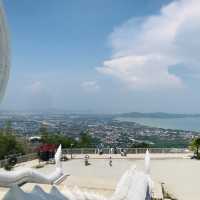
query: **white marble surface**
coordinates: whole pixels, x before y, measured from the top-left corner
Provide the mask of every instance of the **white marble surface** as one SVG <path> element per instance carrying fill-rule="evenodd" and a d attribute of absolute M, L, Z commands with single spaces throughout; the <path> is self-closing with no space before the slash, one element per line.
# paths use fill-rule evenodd
<path fill-rule="evenodd" d="M 64 172 L 71 175 L 58 187 L 62 188 L 66 186 L 71 188 L 76 185 L 83 189 L 97 192 L 102 194 L 106 196 L 111 196 L 116 185 L 121 176 L 131 165 L 135 164 L 137 168 L 143 170 L 144 168 L 144 161 L 141 159 L 145 157 L 140 153 L 140 157 L 134 158 L 134 156 L 129 156 L 129 159 L 113 159 L 113 166 L 110 168 L 108 159 L 90 159 L 91 165 L 87 166 L 88 167 L 84 166 L 84 160 L 80 159 L 75 159 L 71 161 L 63 162 L 63 166 Z M 172 159 L 169 155 L 165 156 L 162 154 L 159 160 L 159 155 L 156 155 L 156 159 L 151 160 L 151 173 L 152 179 L 156 182 L 164 182 L 171 193 L 179 199 L 184 200 L 199 200 L 200 192 L 199 188 L 200 172 L 199 173 L 200 165 L 200 161 L 192 160 L 188 159 L 184 159 L 182 155 L 177 158 Z M 43 168 L 38 169 L 46 174 L 50 173 L 54 167 L 53 165 L 48 165 Z M 27 191 L 30 191 L 35 184 L 27 184 L 22 187 Z M 36 161 L 27 162 L 26 165 L 31 166 L 37 165 L 38 161 L 34 160 Z M 0 187 L 0 195 L 2 195 L 6 189 Z M 48 190 L 49 186 L 44 184 L 42 187 Z"/>

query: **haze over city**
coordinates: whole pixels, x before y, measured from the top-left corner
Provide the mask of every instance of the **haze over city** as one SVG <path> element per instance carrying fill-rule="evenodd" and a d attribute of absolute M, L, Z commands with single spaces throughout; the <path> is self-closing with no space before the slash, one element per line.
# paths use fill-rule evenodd
<path fill-rule="evenodd" d="M 97 1 L 89 0 L 67 1 L 63 0 L 57 1 L 50 0 L 46 1 L 32 0 L 11 1 L 5 0 L 4 5 L 6 12 L 11 41 L 12 65 L 9 83 L 6 93 L 0 108 L 12 110 L 55 110 L 86 111 L 111 113 L 136 111 L 145 112 L 153 112 L 158 111 L 184 113 L 200 113 L 199 100 L 200 102 L 199 85 L 200 78 L 199 57 L 200 46 L 199 42 L 200 26 L 199 0 L 181 0 L 177 1 L 163 0 L 133 0 L 121 1 L 107 0 Z"/>
<path fill-rule="evenodd" d="M 200 95 L 199 91 L 200 73 L 199 63 L 200 59 L 200 44 L 199 40 L 200 30 L 200 0 L 45 0 L 0 0 L 0 199 L 5 200 L 128 200 L 199 200 L 200 160 Z"/>

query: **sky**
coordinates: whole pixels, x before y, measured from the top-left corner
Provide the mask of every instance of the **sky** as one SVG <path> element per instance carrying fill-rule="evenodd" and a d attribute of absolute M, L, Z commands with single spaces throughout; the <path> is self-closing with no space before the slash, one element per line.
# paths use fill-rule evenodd
<path fill-rule="evenodd" d="M 85 0 L 3 0 L 9 29 L 11 52 L 11 72 L 6 94 L 1 104 L 0 109 L 11 110 L 36 110 L 40 111 L 45 110 L 76 111 L 106 113 L 133 112 L 133 111 L 144 112 L 200 113 L 200 94 L 199 90 L 200 78 L 200 68 L 199 64 L 200 58 L 200 0 Z"/>

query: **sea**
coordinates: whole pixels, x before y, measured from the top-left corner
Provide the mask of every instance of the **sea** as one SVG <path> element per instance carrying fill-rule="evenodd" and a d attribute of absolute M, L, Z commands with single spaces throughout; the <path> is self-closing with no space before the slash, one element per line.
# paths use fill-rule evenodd
<path fill-rule="evenodd" d="M 139 123 L 139 124 L 148 126 L 153 127 L 168 129 L 177 129 L 189 131 L 195 131 L 200 132 L 200 117 L 194 117 L 176 118 L 139 118 L 121 117 L 119 117 L 115 119 L 121 121 L 134 122 Z"/>

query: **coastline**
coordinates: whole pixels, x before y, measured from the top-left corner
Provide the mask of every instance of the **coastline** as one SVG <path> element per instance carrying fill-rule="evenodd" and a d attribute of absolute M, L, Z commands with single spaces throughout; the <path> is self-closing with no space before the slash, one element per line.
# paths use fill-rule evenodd
<path fill-rule="evenodd" d="M 133 117 L 118 117 L 113 119 L 122 122 L 134 122 L 142 126 L 147 126 L 153 128 L 169 129 L 176 130 L 191 131 L 195 132 L 199 132 L 200 130 L 200 117 L 194 117 L 176 118 L 155 118 L 141 117 L 137 118 Z"/>

